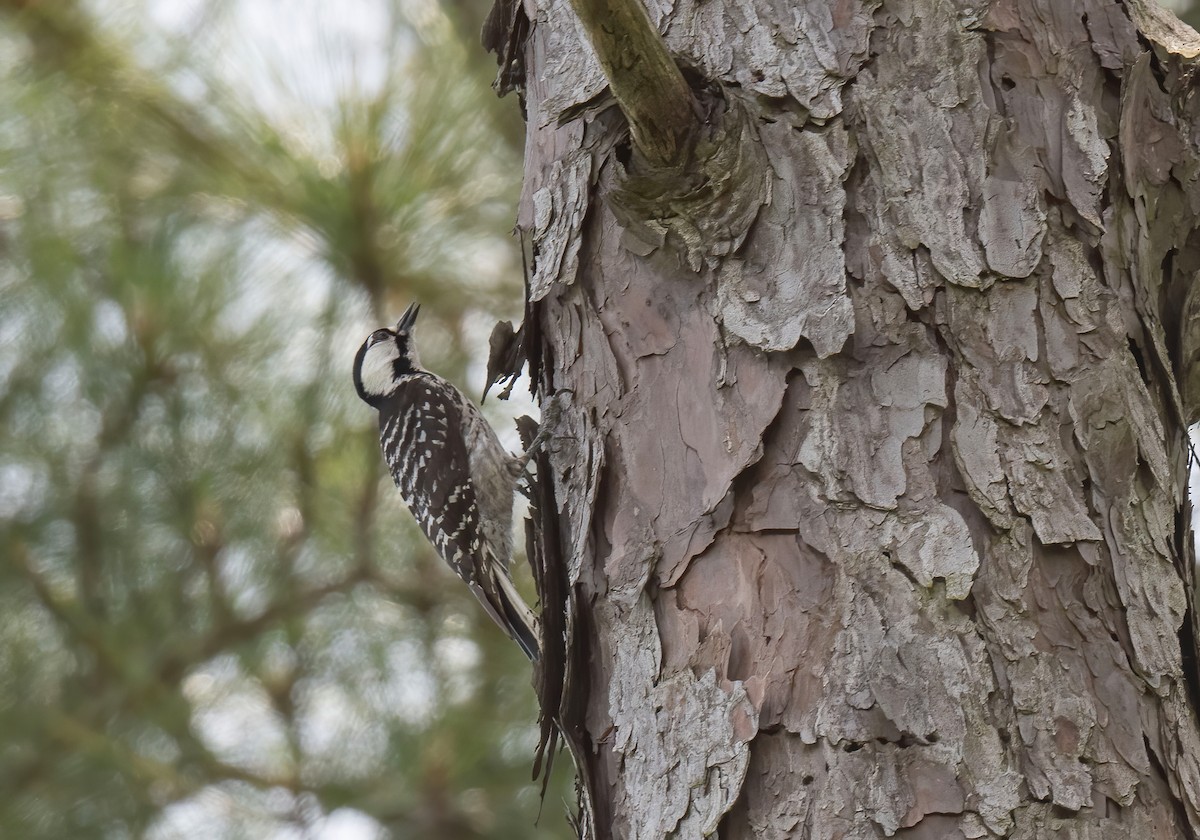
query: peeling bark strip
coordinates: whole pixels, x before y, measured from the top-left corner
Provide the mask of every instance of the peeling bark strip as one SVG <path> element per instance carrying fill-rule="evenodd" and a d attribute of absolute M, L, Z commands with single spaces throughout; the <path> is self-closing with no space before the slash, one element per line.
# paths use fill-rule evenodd
<path fill-rule="evenodd" d="M 1200 725 L 1197 720 L 1195 592 L 1186 496 L 1186 422 L 1200 416 L 1199 292 L 1200 98 L 1193 91 L 1200 38 L 1148 1 L 799 0 L 795 3 L 656 0 L 647 9 L 671 52 L 721 94 L 747 147 L 735 177 L 667 221 L 627 202 L 621 120 L 603 108 L 603 79 L 563 0 L 530 0 L 526 55 L 530 132 L 521 222 L 534 238 L 533 315 L 542 326 L 543 387 L 573 392 L 563 446 L 551 456 L 571 617 L 565 708 L 574 703 L 598 838 L 1200 837 Z M 741 227 L 713 225 L 704 207 L 738 191 L 758 197 Z M 657 248 L 656 238 L 680 240 L 691 265 Z"/>

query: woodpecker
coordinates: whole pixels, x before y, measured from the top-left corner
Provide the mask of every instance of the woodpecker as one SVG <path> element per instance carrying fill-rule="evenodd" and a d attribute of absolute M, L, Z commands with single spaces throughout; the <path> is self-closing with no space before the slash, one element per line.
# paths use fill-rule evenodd
<path fill-rule="evenodd" d="M 413 302 L 401 316 L 394 329 L 376 329 L 359 348 L 354 363 L 354 380 L 359 397 L 378 411 L 382 453 L 402 499 L 441 558 L 464 580 L 489 616 L 520 646 L 532 662 L 537 660 L 539 652 L 537 621 L 513 584 L 508 569 L 512 554 L 511 520 L 514 490 L 539 440 L 521 457 L 508 454 L 478 408 L 448 381 L 422 368 L 412 334 L 420 306 Z"/>

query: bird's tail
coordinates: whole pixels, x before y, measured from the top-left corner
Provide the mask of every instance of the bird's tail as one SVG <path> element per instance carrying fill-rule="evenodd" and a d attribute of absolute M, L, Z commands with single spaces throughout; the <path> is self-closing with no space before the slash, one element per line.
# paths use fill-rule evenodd
<path fill-rule="evenodd" d="M 540 649 L 538 623 L 533 612 L 526 603 L 507 574 L 502 573 L 496 575 L 501 603 L 511 635 L 531 661 L 538 661 Z"/>

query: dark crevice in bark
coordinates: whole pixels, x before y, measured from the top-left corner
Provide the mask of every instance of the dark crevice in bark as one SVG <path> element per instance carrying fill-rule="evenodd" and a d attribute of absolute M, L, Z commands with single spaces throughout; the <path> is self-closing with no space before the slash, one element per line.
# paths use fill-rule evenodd
<path fill-rule="evenodd" d="M 892 551 L 885 549 L 882 553 L 882 557 L 891 567 L 902 574 L 912 585 L 915 591 L 920 592 L 926 592 L 927 588 L 921 584 L 911 570 L 903 563 L 896 559 Z"/>
<path fill-rule="evenodd" d="M 1180 255 L 1178 248 L 1170 247 L 1163 256 L 1160 265 L 1162 281 L 1159 297 L 1159 311 L 1163 313 L 1163 329 L 1169 362 L 1177 379 L 1181 379 L 1181 360 L 1179 355 L 1183 310 L 1182 295 L 1178 294 L 1178 290 L 1185 284 L 1176 284 L 1176 262 Z M 1195 237 L 1196 231 L 1192 231 L 1189 235 L 1189 241 Z"/>
<path fill-rule="evenodd" d="M 1007 72 L 1002 71 L 997 79 L 997 47 L 1005 36 L 1002 32 L 984 32 L 983 37 L 985 52 L 985 62 L 980 74 L 983 94 L 988 105 L 994 109 L 1000 118 L 1008 119 L 1008 110 L 1005 94 L 1015 89 L 1018 85 Z"/>
<path fill-rule="evenodd" d="M 572 597 L 576 660 L 578 682 L 570 686 L 566 699 L 567 706 L 564 712 L 568 725 L 581 747 L 581 755 L 576 757 L 584 766 L 580 768 L 578 784 L 586 787 L 581 793 L 589 796 L 595 830 L 595 839 L 613 836 L 613 817 L 610 792 L 614 783 L 610 775 L 613 766 L 605 758 L 607 732 L 597 736 L 588 726 L 589 705 L 596 692 L 607 692 L 607 663 L 599 661 L 600 640 L 588 609 L 581 607 L 584 593 L 576 586 Z"/>
<path fill-rule="evenodd" d="M 592 542 L 590 552 L 597 562 L 597 567 L 602 567 L 604 560 L 611 554 L 613 546 L 606 532 L 606 525 L 609 519 L 606 500 L 614 498 L 615 494 L 614 490 L 619 481 L 613 466 L 622 462 L 613 453 L 613 443 L 607 439 L 604 444 L 604 465 L 599 476 L 595 505 L 590 526 L 590 538 Z M 597 580 L 589 582 L 598 594 L 603 594 L 603 580 Z M 584 572 L 591 571 L 585 568 Z"/>
<path fill-rule="evenodd" d="M 1114 638 L 1118 641 L 1122 657 L 1122 663 L 1131 673 L 1138 674 L 1136 658 L 1131 654 L 1133 647 L 1132 636 L 1128 621 L 1128 615 L 1125 609 L 1106 613 L 1106 617 L 1115 624 L 1107 625 L 1111 632 L 1115 633 Z M 1115 573 L 1114 564 L 1110 553 L 1105 546 L 1100 553 L 1105 565 L 1104 571 L 1106 575 L 1104 581 L 1108 597 L 1119 601 L 1120 596 L 1115 590 L 1115 586 L 1112 582 L 1112 577 Z"/>
<path fill-rule="evenodd" d="M 1190 706 L 1194 709 L 1200 709 L 1200 641 L 1197 637 L 1196 591 L 1195 587 L 1196 563 L 1194 548 L 1195 536 L 1191 527 L 1193 505 L 1185 492 L 1181 505 L 1175 514 L 1176 557 L 1182 568 L 1185 586 L 1192 591 L 1186 592 L 1187 606 L 1179 633 L 1185 689 L 1188 695 Z"/>
<path fill-rule="evenodd" d="M 1149 736 L 1143 734 L 1143 742 L 1146 754 L 1159 783 L 1167 787 L 1172 776 L 1168 774 Z M 1175 819 L 1175 823 L 1177 827 L 1187 830 L 1190 824 L 1187 810 L 1182 800 L 1175 796 L 1166 797 L 1170 802 Z"/>
<path fill-rule="evenodd" d="M 796 528 L 750 528 L 746 522 L 746 506 L 751 500 L 753 493 L 778 465 L 768 458 L 768 453 L 781 451 L 780 440 L 783 435 L 792 433 L 793 417 L 785 415 L 791 403 L 788 398 L 793 396 L 792 388 L 808 388 L 802 372 L 798 367 L 792 367 L 786 375 L 784 391 L 779 410 L 766 426 L 762 434 L 761 454 L 733 478 L 729 490 L 734 500 L 734 508 L 728 525 L 718 534 L 735 531 L 759 533 L 781 533 L 796 534 Z"/>
<path fill-rule="evenodd" d="M 540 731 L 533 769 L 534 778 L 541 776 L 543 782 L 541 794 L 544 799 L 560 737 L 577 738 L 578 734 L 568 729 L 569 722 L 562 717 L 568 703 L 565 692 L 572 667 L 568 660 L 572 652 L 567 650 L 567 617 L 570 606 L 566 558 L 562 555 L 563 539 L 558 527 L 558 517 L 551 513 L 555 510 L 553 476 L 548 455 L 543 451 L 534 456 L 536 474 L 529 479 L 529 516 L 526 520 L 526 550 L 533 572 L 540 610 L 539 618 L 541 642 L 540 655 L 534 665 L 534 685 L 540 708 L 539 725 Z M 536 432 L 531 420 L 520 427 L 522 444 L 528 449 Z"/>
<path fill-rule="evenodd" d="M 729 838 L 742 838 L 752 836 L 752 829 L 749 823 L 748 807 L 746 801 L 747 791 L 744 786 L 738 798 L 719 823 L 715 837 L 719 840 L 725 840 Z M 751 751 L 755 747 L 751 743 Z"/>
<path fill-rule="evenodd" d="M 1127 340 L 1127 346 L 1134 361 L 1137 367 L 1140 377 L 1145 384 L 1152 386 L 1153 384 L 1147 373 L 1145 358 L 1142 351 L 1134 337 L 1130 336 Z"/>
<path fill-rule="evenodd" d="M 1170 90 L 1172 86 L 1170 81 L 1171 71 L 1164 66 L 1153 47 L 1147 44 L 1149 56 L 1149 68 L 1153 77 L 1156 81 L 1160 92 L 1165 94 Z"/>

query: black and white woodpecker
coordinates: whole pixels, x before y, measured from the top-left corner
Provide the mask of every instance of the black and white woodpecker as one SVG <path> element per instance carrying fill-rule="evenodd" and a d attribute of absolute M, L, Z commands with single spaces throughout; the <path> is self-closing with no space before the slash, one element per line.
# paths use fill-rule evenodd
<path fill-rule="evenodd" d="M 414 303 L 405 311 L 393 329 L 374 330 L 359 349 L 354 362 L 354 381 L 359 396 L 378 411 L 382 452 L 391 475 L 413 517 L 443 560 L 464 580 L 490 617 L 535 661 L 539 655 L 539 641 L 536 618 L 513 584 L 508 569 L 512 553 L 511 521 L 514 490 L 536 444 L 525 455 L 514 456 L 507 453 L 479 409 L 452 384 L 421 367 L 412 333 L 420 306 Z"/>

